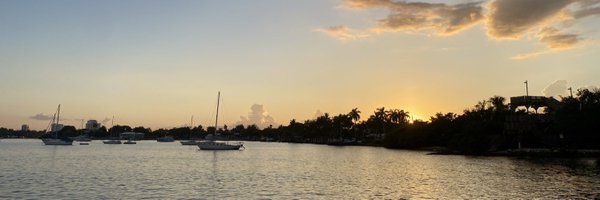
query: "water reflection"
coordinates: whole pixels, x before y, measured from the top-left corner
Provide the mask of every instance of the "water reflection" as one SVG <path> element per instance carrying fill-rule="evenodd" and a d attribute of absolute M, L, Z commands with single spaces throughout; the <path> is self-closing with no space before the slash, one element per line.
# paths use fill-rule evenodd
<path fill-rule="evenodd" d="M 554 159 L 456 156 L 429 156 L 427 152 L 391 150 L 371 147 L 332 147 L 323 145 L 245 142 L 248 149 L 244 151 L 198 151 L 197 147 L 166 144 L 143 140 L 136 145 L 105 145 L 93 142 L 88 146 L 57 147 L 41 146 L 38 141 L 14 140 L 0 145 L 1 177 L 0 198 L 13 199 L 144 199 L 294 199 L 449 199 L 529 199 L 533 198 L 552 199 L 599 198 L 600 184 L 598 159 Z"/>

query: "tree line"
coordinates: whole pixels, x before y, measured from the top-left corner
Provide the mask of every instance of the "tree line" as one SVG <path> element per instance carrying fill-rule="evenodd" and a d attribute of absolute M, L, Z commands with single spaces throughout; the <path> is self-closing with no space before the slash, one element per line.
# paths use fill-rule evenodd
<path fill-rule="evenodd" d="M 237 125 L 232 128 L 225 126 L 216 131 L 223 138 L 239 140 L 293 142 L 341 145 L 372 145 L 406 149 L 436 148 L 465 153 L 475 153 L 520 148 L 545 148 L 600 149 L 600 89 L 578 89 L 575 97 L 565 97 L 561 98 L 562 106 L 555 110 L 540 111 L 542 114 L 524 109 L 514 109 L 502 96 L 494 96 L 479 102 L 472 107 L 464 110 L 462 114 L 450 113 L 437 113 L 428 120 L 410 120 L 410 113 L 402 109 L 377 108 L 373 113 L 364 118 L 361 111 L 357 108 L 352 109 L 347 113 L 332 115 L 326 113 L 316 118 L 300 122 L 293 119 L 285 126 L 271 127 L 260 129 L 255 125 Z M 104 138 L 115 137 L 124 132 L 136 132 L 145 133 L 145 139 L 154 139 L 167 135 L 179 139 L 200 139 L 215 131 L 215 127 L 184 127 L 152 130 L 144 127 L 130 127 L 126 125 L 117 125 L 108 129 L 104 126 L 97 130 L 87 133 L 94 138 Z M 0 127 L 0 136 L 21 135 L 27 137 L 39 137 L 43 132 L 34 131 L 25 133 Z M 71 126 L 66 126 L 60 132 L 61 136 L 74 136 L 82 134 L 84 130 L 77 130 Z M 508 131 L 512 122 L 521 127 L 517 132 Z"/>

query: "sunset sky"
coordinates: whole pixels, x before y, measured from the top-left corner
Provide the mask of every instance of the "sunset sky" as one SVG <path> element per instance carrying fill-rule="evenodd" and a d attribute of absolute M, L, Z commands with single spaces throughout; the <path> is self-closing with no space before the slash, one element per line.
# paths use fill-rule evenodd
<path fill-rule="evenodd" d="M 230 126 L 239 123 L 257 123 L 262 126 L 288 124 L 291 119 L 303 121 L 321 113 L 340 114 L 358 107 L 365 119 L 378 107 L 405 109 L 416 119 L 427 119 L 437 112 L 461 112 L 479 101 L 498 94 L 505 97 L 525 95 L 524 81 L 528 79 L 530 95 L 567 95 L 567 89 L 600 86 L 600 0 L 528 0 L 444 1 L 337 0 L 181 1 L 123 0 L 107 1 L 58 0 L 54 1 L 0 0 L 0 127 L 19 129 L 24 123 L 37 130 L 45 129 L 58 104 L 62 106 L 61 115 L 64 124 L 81 126 L 81 120 L 96 119 L 110 126 L 110 117 L 115 116 L 115 124 L 150 127 L 154 129 L 189 125 L 192 114 L 196 123 L 207 127 L 213 123 L 218 90 L 222 93 L 221 122 Z"/>

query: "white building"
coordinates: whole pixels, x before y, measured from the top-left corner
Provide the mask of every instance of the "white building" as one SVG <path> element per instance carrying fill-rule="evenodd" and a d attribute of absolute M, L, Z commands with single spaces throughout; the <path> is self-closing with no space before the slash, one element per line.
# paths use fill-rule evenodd
<path fill-rule="evenodd" d="M 25 132 L 30 130 L 28 125 L 27 124 L 23 124 L 21 127 L 21 131 Z"/>

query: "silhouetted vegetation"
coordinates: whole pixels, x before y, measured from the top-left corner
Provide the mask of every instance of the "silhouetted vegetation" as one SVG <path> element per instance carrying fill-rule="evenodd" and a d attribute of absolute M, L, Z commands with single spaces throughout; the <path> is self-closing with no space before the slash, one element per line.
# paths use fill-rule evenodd
<path fill-rule="evenodd" d="M 356 108 L 345 114 L 332 115 L 326 113 L 313 119 L 302 122 L 292 119 L 287 126 L 268 127 L 261 130 L 255 125 L 238 125 L 231 129 L 225 126 L 217 131 L 221 137 L 238 140 L 295 142 L 340 145 L 374 145 L 392 148 L 417 149 L 426 148 L 442 149 L 446 151 L 472 154 L 520 148 L 579 149 L 600 149 L 600 90 L 579 89 L 574 97 L 562 97 L 562 106 L 555 110 L 537 111 L 528 111 L 528 109 L 516 109 L 507 103 L 504 97 L 496 96 L 480 101 L 471 108 L 464 110 L 463 114 L 447 113 L 437 113 L 427 121 L 416 120 L 411 122 L 409 112 L 401 109 L 378 108 L 370 115 L 362 120 L 361 111 Z M 104 127 L 87 133 L 94 138 L 114 137 L 121 133 L 130 131 L 145 133 L 145 139 L 154 139 L 168 135 L 178 139 L 199 139 L 214 131 L 216 127 L 209 127 L 205 130 L 202 126 L 152 130 L 148 128 L 116 125 L 108 130 Z M 0 127 L 0 137 L 39 137 L 42 132 L 22 132 Z M 84 133 L 71 126 L 66 126 L 59 132 L 60 136 L 74 136 Z"/>

